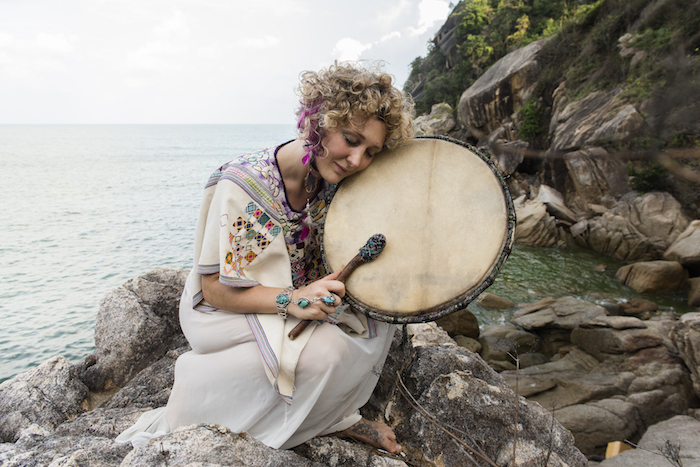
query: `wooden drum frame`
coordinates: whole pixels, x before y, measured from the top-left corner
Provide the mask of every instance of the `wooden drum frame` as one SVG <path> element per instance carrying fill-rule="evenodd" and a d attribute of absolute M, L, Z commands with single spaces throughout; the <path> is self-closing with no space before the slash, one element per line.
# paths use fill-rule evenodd
<path fill-rule="evenodd" d="M 368 168 L 342 182 L 328 209 L 321 244 L 325 261 L 333 271 L 343 268 L 373 234 L 386 235 L 386 246 L 376 259 L 357 268 L 346 281 L 345 301 L 371 318 L 392 323 L 402 324 L 432 321 L 464 308 L 493 283 L 511 250 L 516 219 L 511 195 L 504 177 L 491 159 L 469 144 L 447 137 L 420 137 L 409 141 L 391 151 L 384 151 L 376 156 Z"/>

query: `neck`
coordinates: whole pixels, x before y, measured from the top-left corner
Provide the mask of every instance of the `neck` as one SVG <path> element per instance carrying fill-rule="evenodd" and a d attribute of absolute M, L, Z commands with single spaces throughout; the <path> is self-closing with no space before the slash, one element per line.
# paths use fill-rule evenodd
<path fill-rule="evenodd" d="M 302 160 L 306 153 L 304 146 L 304 140 L 297 139 L 279 149 L 277 156 L 277 162 L 282 178 L 284 182 L 287 200 L 292 208 L 298 211 L 302 210 L 306 204 L 315 194 L 306 192 L 305 181 L 306 177 L 310 169 L 309 165 L 304 165 Z"/>

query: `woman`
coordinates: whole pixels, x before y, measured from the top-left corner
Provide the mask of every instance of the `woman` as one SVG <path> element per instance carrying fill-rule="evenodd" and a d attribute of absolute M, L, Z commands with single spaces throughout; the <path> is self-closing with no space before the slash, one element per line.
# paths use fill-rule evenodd
<path fill-rule="evenodd" d="M 339 181 L 366 168 L 380 150 L 393 147 L 412 136 L 411 101 L 392 85 L 390 74 L 341 63 L 318 73 L 305 71 L 301 77 L 298 119 L 299 138 L 273 148 L 237 157 L 213 174 L 206 187 L 196 231 L 195 265 L 188 279 L 180 304 L 180 325 L 193 350 L 180 356 L 175 367 L 175 383 L 167 406 L 145 413 L 135 425 L 116 439 L 137 445 L 178 427 L 196 423 L 216 423 L 237 431 L 246 431 L 270 447 L 288 449 L 319 435 L 350 436 L 395 453 L 401 450 L 390 427 L 361 418 L 359 408 L 367 402 L 377 382 L 393 336 L 393 326 L 375 321 L 340 304 L 345 292 L 344 284 L 335 279 L 340 271 L 330 273 L 323 262 L 319 244 L 325 213 Z M 301 320 L 316 320 L 295 340 L 286 337 L 290 330 Z"/>

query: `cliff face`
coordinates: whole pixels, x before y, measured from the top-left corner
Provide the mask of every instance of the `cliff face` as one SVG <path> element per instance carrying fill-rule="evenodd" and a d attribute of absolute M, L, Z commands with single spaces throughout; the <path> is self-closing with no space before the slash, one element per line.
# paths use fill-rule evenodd
<path fill-rule="evenodd" d="M 679 201 L 683 215 L 692 219 L 700 216 L 700 48 L 700 2 L 685 0 L 600 0 L 594 3 L 577 2 L 572 6 L 550 0 L 503 2 L 473 0 L 459 3 L 434 40 L 434 45 L 426 57 L 415 59 L 408 89 L 413 94 L 418 112 L 426 112 L 441 101 L 452 107 L 456 123 L 445 132 L 483 148 L 511 178 L 512 194 L 534 200 L 543 185 L 562 194 L 562 200 L 576 215 L 574 222 L 599 217 L 633 189 L 641 194 L 653 191 L 666 191 Z M 566 232 L 553 231 L 557 244 L 565 244 L 569 225 L 564 225 Z M 575 240 L 582 245 L 589 236 L 582 224 L 572 231 L 583 236 Z M 440 130 L 418 128 L 426 134 Z"/>

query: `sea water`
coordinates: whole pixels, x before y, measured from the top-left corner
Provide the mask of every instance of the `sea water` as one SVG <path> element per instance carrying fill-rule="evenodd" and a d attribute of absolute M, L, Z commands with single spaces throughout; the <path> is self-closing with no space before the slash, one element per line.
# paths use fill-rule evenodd
<path fill-rule="evenodd" d="M 242 153 L 275 145 L 295 137 L 293 125 L 0 125 L 0 203 L 2 215 L 0 223 L 0 382 L 25 371 L 58 354 L 75 363 L 94 351 L 94 325 L 101 298 L 110 290 L 154 268 L 191 268 L 195 225 L 204 185 L 209 175 L 223 163 Z M 589 251 L 575 248 L 562 250 L 516 247 L 489 291 L 519 303 L 529 303 L 546 296 L 572 295 L 598 301 L 611 297 L 627 299 L 639 296 L 613 278 L 615 270 L 623 264 Z M 506 322 L 509 318 L 508 312 L 482 309 L 475 302 L 470 307 L 482 324 Z M 688 311 L 683 293 L 651 298 L 667 310 Z"/>
<path fill-rule="evenodd" d="M 94 324 L 100 301 L 107 292 L 129 279 L 155 268 L 167 267 L 189 269 L 192 264 L 194 231 L 203 189 L 209 175 L 222 164 L 239 154 L 278 144 L 293 138 L 296 132 L 292 125 L 0 125 L 0 202 L 2 217 L 0 224 L 0 381 L 33 367 L 55 355 L 61 355 L 72 361 L 79 361 L 94 350 Z"/>

